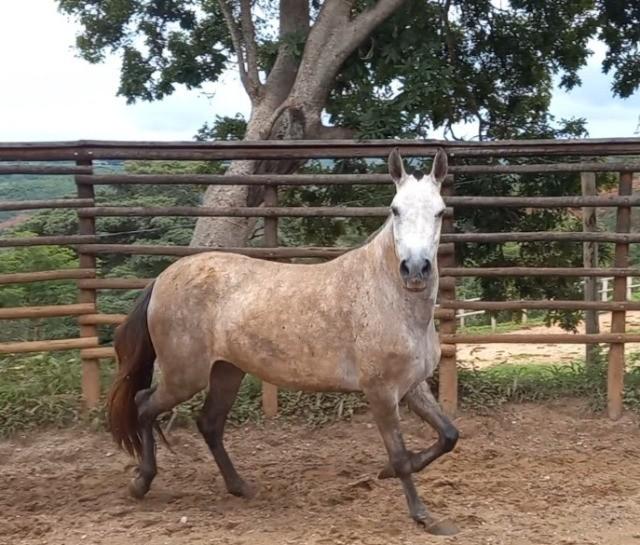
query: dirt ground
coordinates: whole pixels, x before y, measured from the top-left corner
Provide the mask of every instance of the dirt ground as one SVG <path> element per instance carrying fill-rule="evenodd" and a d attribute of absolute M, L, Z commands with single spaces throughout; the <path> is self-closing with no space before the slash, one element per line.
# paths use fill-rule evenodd
<path fill-rule="evenodd" d="M 460 365 L 470 368 L 483 368 L 493 365 L 505 363 L 568 363 L 584 358 L 585 346 L 577 344 L 539 344 L 495 344 L 473 345 L 458 345 L 457 357 Z M 516 334 L 566 334 L 567 332 L 556 326 L 549 328 L 541 326 L 525 327 L 511 333 Z M 626 323 L 627 330 L 640 330 L 640 311 L 627 312 Z M 610 332 L 611 324 L 611 313 L 605 313 L 599 316 L 601 333 Z M 627 354 L 640 351 L 640 343 L 630 343 L 625 346 Z M 584 333 L 584 324 L 581 323 L 578 328 L 578 333 Z"/>
<path fill-rule="evenodd" d="M 463 415 L 456 420 L 462 435 L 457 449 L 416 477 L 419 490 L 434 515 L 454 521 L 462 531 L 452 538 L 427 535 L 408 519 L 400 485 L 396 480 L 378 481 L 375 476 L 386 460 L 381 443 L 367 416 L 317 429 L 279 422 L 231 429 L 228 443 L 240 472 L 260 489 L 256 497 L 248 501 L 228 496 L 203 442 L 193 430 L 177 430 L 170 436 L 175 453 L 159 447 L 160 472 L 147 499 L 138 502 L 128 497 L 125 490 L 131 469 L 129 458 L 115 450 L 107 435 L 76 430 L 49 432 L 0 443 L 0 542 L 8 544 L 111 544 L 115 545 L 238 544 L 265 545 L 300 544 L 422 544 L 426 543 L 532 545 L 569 544 L 640 545 L 640 423 L 629 415 L 614 423 L 590 413 L 584 406 L 569 400 L 553 404 L 510 406 L 488 416 Z M 424 445 L 432 433 L 412 416 L 402 413 L 405 436 L 412 447 Z"/>

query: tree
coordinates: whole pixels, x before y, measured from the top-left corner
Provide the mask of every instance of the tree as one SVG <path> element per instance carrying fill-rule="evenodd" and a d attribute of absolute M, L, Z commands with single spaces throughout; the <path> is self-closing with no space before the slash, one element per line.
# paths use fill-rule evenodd
<path fill-rule="evenodd" d="M 424 136 L 440 126 L 453 136 L 452 126 L 459 121 L 477 121 L 481 138 L 502 138 L 545 118 L 550 101 L 553 75 L 560 74 L 562 86 L 568 89 L 580 83 L 577 72 L 589 56 L 588 39 L 598 36 L 609 46 L 603 69 L 614 70 L 614 93 L 627 97 L 640 83 L 639 41 L 640 9 L 635 3 L 609 0 L 513 0 L 499 4 L 486 0 L 101 0 L 58 0 L 61 10 L 79 20 L 83 29 L 76 42 L 81 55 L 90 62 L 101 62 L 107 52 L 118 52 L 123 60 L 119 93 L 130 101 L 159 99 L 171 93 L 179 83 L 193 89 L 214 81 L 234 62 L 252 105 L 244 139 L 306 138 Z M 197 222 L 193 244 L 240 246 L 246 241 L 248 222 L 204 217 Z M 209 188 L 204 198 L 204 205 L 240 205 L 260 203 L 260 192 L 229 186 Z M 289 172 L 300 166 L 294 162 L 236 161 L 229 166 L 228 173 Z"/>

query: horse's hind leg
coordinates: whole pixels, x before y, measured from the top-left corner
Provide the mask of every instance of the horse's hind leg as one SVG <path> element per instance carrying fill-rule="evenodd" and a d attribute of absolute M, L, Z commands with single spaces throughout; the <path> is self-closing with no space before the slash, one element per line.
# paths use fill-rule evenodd
<path fill-rule="evenodd" d="M 253 496 L 253 489 L 238 474 L 224 446 L 223 437 L 226 420 L 236 398 L 241 383 L 245 373 L 234 365 L 224 361 L 218 361 L 213 365 L 210 376 L 210 388 L 197 423 L 198 427 L 206 442 L 218 466 L 228 491 L 235 496 L 248 497 Z"/>
<path fill-rule="evenodd" d="M 170 395 L 161 383 L 158 387 L 154 386 L 147 389 L 138 391 L 135 397 L 138 413 L 138 419 L 142 449 L 142 455 L 136 473 L 129 486 L 129 491 L 132 496 L 139 499 L 143 498 L 150 488 L 151 484 L 157 473 L 156 454 L 156 447 L 153 430 L 158 415 L 170 410 L 181 401 Z"/>

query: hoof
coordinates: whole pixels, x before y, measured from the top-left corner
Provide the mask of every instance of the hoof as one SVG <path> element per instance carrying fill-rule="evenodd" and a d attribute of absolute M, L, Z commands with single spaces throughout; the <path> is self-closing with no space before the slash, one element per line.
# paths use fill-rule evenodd
<path fill-rule="evenodd" d="M 255 487 L 243 481 L 241 481 L 228 487 L 228 492 L 233 495 L 237 497 L 241 497 L 247 499 L 251 499 L 256 495 L 257 491 Z"/>
<path fill-rule="evenodd" d="M 378 475 L 378 479 L 383 479 L 394 478 L 395 476 L 395 472 L 391 466 L 387 465 L 380 471 Z"/>
<path fill-rule="evenodd" d="M 139 476 L 133 478 L 129 484 L 128 489 L 131 496 L 136 499 L 143 499 L 145 495 L 146 495 L 150 488 L 150 484 L 146 480 Z"/>
<path fill-rule="evenodd" d="M 458 527 L 451 521 L 447 519 L 442 520 L 438 521 L 431 520 L 430 523 L 420 523 L 423 525 L 426 532 L 432 535 L 441 536 L 451 536 L 455 535 L 460 531 Z"/>

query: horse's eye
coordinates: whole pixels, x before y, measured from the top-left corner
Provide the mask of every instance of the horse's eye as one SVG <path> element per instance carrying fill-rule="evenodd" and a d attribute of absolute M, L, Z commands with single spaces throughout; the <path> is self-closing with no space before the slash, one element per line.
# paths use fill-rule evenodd
<path fill-rule="evenodd" d="M 443 216 L 446 209 L 443 208 L 443 209 L 436 214 L 436 218 L 441 218 Z"/>
<path fill-rule="evenodd" d="M 395 206 L 391 206 L 391 211 L 394 216 L 399 216 L 399 209 L 396 207 Z"/>

